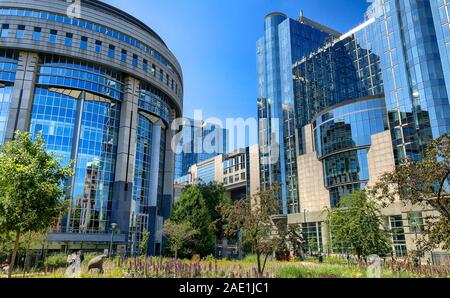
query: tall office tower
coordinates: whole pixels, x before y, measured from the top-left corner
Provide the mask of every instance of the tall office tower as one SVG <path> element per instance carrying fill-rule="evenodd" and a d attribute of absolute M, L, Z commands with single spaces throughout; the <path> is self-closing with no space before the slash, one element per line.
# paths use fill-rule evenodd
<path fill-rule="evenodd" d="M 175 180 L 183 180 L 185 176 L 189 174 L 190 167 L 201 162 L 216 156 L 228 152 L 228 131 L 220 126 L 220 125 L 192 119 L 184 118 L 180 133 L 181 138 L 178 140 L 175 165 Z"/>
<path fill-rule="evenodd" d="M 335 207 L 341 198 L 359 189 L 363 189 L 369 181 L 370 176 L 368 155 L 372 144 L 372 136 L 388 130 L 382 75 L 379 56 L 374 52 L 376 45 L 371 38 L 375 28 L 373 19 L 300 60 L 293 66 L 294 81 L 295 115 L 297 120 L 298 164 L 300 202 L 304 211 L 312 206 L 319 207 Z M 327 191 L 318 193 L 314 191 L 324 187 Z M 321 183 L 318 188 L 311 187 L 315 182 Z M 317 164 L 317 169 L 312 169 L 311 164 Z"/>
<path fill-rule="evenodd" d="M 63 0 L 1 0 L 0 8 L 0 143 L 11 140 L 15 130 L 30 131 L 33 136 L 42 133 L 48 151 L 55 152 L 65 166 L 74 161 L 75 174 L 66 184 L 68 200 L 72 203 L 68 214 L 61 219 L 47 239 L 50 248 L 57 250 L 73 249 L 96 250 L 108 249 L 113 240 L 113 250 L 135 254 L 160 254 L 162 247 L 162 223 L 170 214 L 173 196 L 174 153 L 171 149 L 172 132 L 169 127 L 173 118 L 181 116 L 183 100 L 183 82 L 181 66 L 161 38 L 148 26 L 126 13 L 101 1 L 81 0 L 81 16 L 68 16 L 70 2 Z M 144 229 L 151 233 L 147 252 L 138 251 Z"/>
<path fill-rule="evenodd" d="M 293 63 L 317 49 L 328 41 L 340 35 L 339 33 L 302 16 L 297 20 L 291 19 L 280 13 L 271 13 L 265 17 L 265 32 L 263 37 L 257 41 L 258 93 L 259 142 L 261 153 L 261 167 L 260 171 L 261 185 L 261 190 L 265 190 L 276 184 L 281 185 L 280 197 L 282 205 L 281 214 L 295 213 L 299 211 L 295 135 L 295 123 L 293 89 L 292 72 Z"/>
<path fill-rule="evenodd" d="M 449 56 L 450 50 L 449 43 L 450 39 L 448 5 L 447 1 L 399 0 L 378 0 L 373 3 L 368 12 L 368 16 L 376 19 L 377 29 L 373 38 L 379 41 L 381 47 L 380 51 L 387 106 L 396 162 L 398 164 L 407 156 L 416 160 L 421 158 L 424 148 L 429 141 L 450 132 L 450 116 L 449 95 L 450 89 Z"/>

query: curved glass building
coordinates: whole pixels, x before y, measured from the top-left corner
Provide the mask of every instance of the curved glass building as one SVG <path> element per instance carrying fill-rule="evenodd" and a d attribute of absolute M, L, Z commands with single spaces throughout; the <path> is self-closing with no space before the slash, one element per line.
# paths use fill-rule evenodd
<path fill-rule="evenodd" d="M 56 222 L 48 241 L 52 249 L 107 249 L 112 239 L 118 252 L 160 254 L 162 245 L 161 227 L 164 220 L 169 216 L 173 198 L 174 155 L 170 145 L 172 131 L 168 128 L 173 118 L 181 116 L 183 100 L 183 80 L 181 67 L 162 39 L 150 28 L 140 21 L 124 12 L 102 2 L 94 0 L 81 0 L 80 16 L 72 17 L 70 4 L 63 0 L 1 0 L 0 8 L 0 143 L 12 140 L 15 131 L 29 131 L 35 136 L 42 134 L 48 151 L 55 152 L 66 166 L 73 160 L 76 175 L 65 182 L 66 194 L 72 203 L 69 213 Z M 138 250 L 144 230 L 149 230 L 151 238 L 147 253 Z"/>

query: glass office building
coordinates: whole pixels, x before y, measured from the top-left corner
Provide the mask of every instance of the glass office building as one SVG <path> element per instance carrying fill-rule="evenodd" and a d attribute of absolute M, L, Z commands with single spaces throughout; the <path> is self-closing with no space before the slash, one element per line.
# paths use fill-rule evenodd
<path fill-rule="evenodd" d="M 298 20 L 294 20 L 281 13 L 271 13 L 265 19 L 264 36 L 257 41 L 258 94 L 259 142 L 261 153 L 261 167 L 260 171 L 261 185 L 261 190 L 265 190 L 276 184 L 281 185 L 280 197 L 281 201 L 280 214 L 295 213 L 299 211 L 295 135 L 295 122 L 292 71 L 293 63 L 317 49 L 333 37 L 340 34 L 303 16 Z"/>
<path fill-rule="evenodd" d="M 293 68 L 295 97 L 295 113 L 297 121 L 298 151 L 299 156 L 306 154 L 306 126 L 312 123 L 314 146 L 317 157 L 323 164 L 324 186 L 330 193 L 330 206 L 335 207 L 341 198 L 359 189 L 363 189 L 369 181 L 369 167 L 367 155 L 370 148 L 372 136 L 388 129 L 387 116 L 384 97 L 384 88 L 379 56 L 375 53 L 378 49 L 371 38 L 375 29 L 373 21 L 368 21 L 360 26 L 357 30 L 332 41 L 326 44 L 318 50 L 298 61 Z M 300 167 L 299 171 L 309 171 Z"/>
<path fill-rule="evenodd" d="M 178 140 L 175 165 L 175 179 L 182 181 L 189 174 L 189 170 L 193 165 L 198 164 L 218 155 L 225 154 L 228 150 L 228 133 L 227 129 L 223 128 L 216 124 L 206 122 L 187 118 L 184 118 L 180 133 L 180 139 Z"/>
<path fill-rule="evenodd" d="M 374 3 L 369 10 L 368 16 L 376 19 L 376 29 L 373 39 L 379 41 L 381 62 L 391 134 L 392 134 L 396 163 L 401 162 L 406 156 L 415 160 L 420 159 L 427 143 L 445 133 L 450 133 L 449 78 L 449 66 L 448 61 L 449 49 L 448 2 L 435 0 L 427 1 L 416 0 L 406 1 L 379 0 Z"/>
<path fill-rule="evenodd" d="M 173 199 L 174 153 L 171 149 L 170 142 L 172 133 L 169 126 L 173 118 L 181 116 L 183 97 L 183 84 L 181 67 L 162 39 L 149 27 L 128 14 L 102 2 L 91 0 L 81 0 L 81 18 L 70 18 L 67 14 L 68 4 L 65 0 L 49 1 L 16 0 L 0 2 L 0 143 L 11 140 L 15 131 L 30 131 L 34 137 L 42 133 L 48 151 L 56 154 L 65 166 L 72 162 L 76 174 L 65 182 L 66 196 L 72 203 L 67 215 L 57 220 L 47 240 L 51 249 L 76 249 L 93 250 L 108 249 L 110 240 L 114 238 L 114 252 L 134 254 L 160 254 L 162 247 L 161 227 L 164 220 L 169 217 Z M 151 237 L 147 253 L 138 250 L 144 229 L 149 230 Z"/>
<path fill-rule="evenodd" d="M 407 157 L 416 160 L 420 160 L 429 141 L 449 132 L 450 126 L 449 80 L 450 72 L 449 56 L 450 50 L 449 6 L 447 1 L 433 0 L 429 1 L 413 0 L 376 0 L 369 6 L 363 23 L 347 33 L 325 42 L 316 50 L 304 55 L 294 63 L 292 70 L 294 102 L 293 111 L 296 135 L 297 172 L 300 212 L 289 214 L 287 222 L 307 225 L 322 224 L 322 237 L 326 232 L 322 212 L 324 208 L 336 207 L 342 197 L 376 182 L 379 176 L 393 169 Z M 393 253 L 401 258 L 414 248 L 408 215 L 412 209 L 397 202 L 382 210 L 387 219 L 387 228 L 395 229 L 397 234 L 393 239 Z M 417 216 L 422 217 L 430 210 L 420 210 Z"/>

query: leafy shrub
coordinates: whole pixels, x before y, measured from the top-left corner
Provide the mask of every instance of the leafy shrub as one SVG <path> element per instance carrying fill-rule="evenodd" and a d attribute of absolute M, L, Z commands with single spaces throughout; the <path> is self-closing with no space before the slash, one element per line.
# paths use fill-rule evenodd
<path fill-rule="evenodd" d="M 44 264 L 46 268 L 51 269 L 55 269 L 64 268 L 68 266 L 67 260 L 67 256 L 64 254 L 58 254 L 54 255 L 46 257 Z"/>

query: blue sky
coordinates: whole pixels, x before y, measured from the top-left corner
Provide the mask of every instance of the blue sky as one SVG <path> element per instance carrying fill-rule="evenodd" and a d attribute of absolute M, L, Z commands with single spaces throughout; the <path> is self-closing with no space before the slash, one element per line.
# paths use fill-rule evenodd
<path fill-rule="evenodd" d="M 342 32 L 348 31 L 363 21 L 363 15 L 368 5 L 367 0 L 106 0 L 104 1 L 124 10 L 146 23 L 161 36 L 178 59 L 183 68 L 185 92 L 184 101 L 184 114 L 192 118 L 194 109 L 202 109 L 204 118 L 215 117 L 222 119 L 241 117 L 245 119 L 256 116 L 256 108 L 257 88 L 255 48 L 256 41 L 263 33 L 263 20 L 265 15 L 274 11 L 285 12 L 290 18 L 297 18 L 302 8 L 305 16 Z"/>

